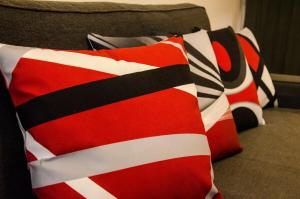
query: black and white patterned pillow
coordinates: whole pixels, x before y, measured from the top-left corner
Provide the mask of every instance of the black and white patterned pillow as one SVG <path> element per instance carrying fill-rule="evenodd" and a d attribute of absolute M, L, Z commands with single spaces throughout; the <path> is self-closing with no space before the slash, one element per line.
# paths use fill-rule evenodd
<path fill-rule="evenodd" d="M 199 105 L 200 109 L 203 110 L 215 101 L 224 91 L 224 87 L 220 78 L 220 75 L 213 49 L 212 49 L 210 41 L 206 31 L 202 30 L 197 32 L 183 35 L 185 47 L 187 51 L 187 55 L 189 60 L 190 65 L 190 69 L 194 78 L 198 93 L 198 99 L 199 97 L 201 102 Z M 90 48 L 94 50 L 132 47 L 148 45 L 161 41 L 167 38 L 167 36 L 155 36 L 133 37 L 112 37 L 102 36 L 98 34 L 92 33 L 87 36 Z"/>

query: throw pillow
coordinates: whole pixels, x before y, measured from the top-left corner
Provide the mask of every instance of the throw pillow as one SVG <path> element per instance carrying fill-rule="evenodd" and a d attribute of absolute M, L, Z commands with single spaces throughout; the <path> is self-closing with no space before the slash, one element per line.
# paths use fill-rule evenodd
<path fill-rule="evenodd" d="M 278 105 L 274 86 L 270 75 L 263 58 L 261 54 L 259 46 L 253 34 L 250 29 L 245 28 L 237 34 L 238 41 L 244 53 L 249 66 L 250 66 L 251 71 L 254 78 L 254 81 L 256 85 L 259 102 L 262 107 L 273 107 Z"/>
<path fill-rule="evenodd" d="M 219 194 L 213 183 L 213 175 L 209 147 L 197 104 L 196 89 L 191 79 L 187 60 L 184 53 L 182 38 L 177 37 L 148 47 L 97 51 L 65 51 L 22 47 L 0 44 L 0 67 L 15 107 L 20 127 L 23 133 L 29 168 L 31 173 L 33 191 L 41 198 L 108 198 L 136 199 L 145 198 L 211 198 Z"/>
<path fill-rule="evenodd" d="M 229 100 L 230 105 L 233 115 L 238 131 L 241 131 L 258 126 L 260 124 L 264 124 L 263 113 L 259 103 L 258 98 L 256 91 L 256 86 L 254 82 L 252 74 L 242 51 L 240 47 L 234 31 L 230 27 L 228 28 L 208 32 L 211 41 L 217 60 L 220 71 L 220 75 L 223 83 L 225 87 L 225 92 Z"/>

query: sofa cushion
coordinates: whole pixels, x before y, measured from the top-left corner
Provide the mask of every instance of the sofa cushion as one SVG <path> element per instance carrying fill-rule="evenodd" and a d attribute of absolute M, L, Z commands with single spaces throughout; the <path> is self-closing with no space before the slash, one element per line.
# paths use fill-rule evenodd
<path fill-rule="evenodd" d="M 257 88 L 257 93 L 260 105 L 263 107 L 271 107 L 278 106 L 277 97 L 276 99 L 275 89 L 269 72 L 265 64 L 264 59 L 261 52 L 255 37 L 251 31 L 247 28 L 242 29 L 237 35 L 238 40 L 241 47 L 243 51 L 254 78 L 255 83 Z"/>
<path fill-rule="evenodd" d="M 174 37 L 151 46 L 97 51 L 65 51 L 14 46 L 0 44 L 0 69 L 5 78 L 7 87 L 12 98 L 23 134 L 33 190 L 41 198 L 76 198 L 82 196 L 89 198 L 122 198 L 126 199 L 141 198 L 190 198 L 194 197 L 201 198 L 217 194 L 213 181 L 210 150 L 198 106 L 196 88 L 192 81 L 181 37 Z"/>
<path fill-rule="evenodd" d="M 258 126 L 260 124 L 264 124 L 263 114 L 262 109 L 259 103 L 256 88 L 252 74 L 242 51 L 239 45 L 238 41 L 232 27 L 222 29 L 208 32 L 217 60 L 220 71 L 220 75 L 225 88 L 225 94 L 227 95 L 237 128 L 239 132 L 244 130 Z"/>
<path fill-rule="evenodd" d="M 299 124 L 300 118 L 300 110 L 277 108 L 275 109 L 267 109 L 264 113 L 265 119 L 268 124 L 263 126 L 246 131 L 240 134 L 240 140 L 244 147 L 244 151 L 236 156 L 214 163 L 216 183 L 224 195 L 224 198 L 236 199 L 271 198 L 298 198 L 300 194 L 300 142 L 300 128 Z"/>

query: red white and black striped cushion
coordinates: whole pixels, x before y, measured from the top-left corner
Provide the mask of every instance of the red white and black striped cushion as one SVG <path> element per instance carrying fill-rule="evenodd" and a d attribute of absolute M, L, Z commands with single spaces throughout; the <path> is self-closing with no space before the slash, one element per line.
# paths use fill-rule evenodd
<path fill-rule="evenodd" d="M 192 77 L 197 89 L 198 104 L 200 108 L 206 133 L 210 146 L 213 160 L 220 159 L 236 153 L 240 152 L 241 148 L 237 134 L 236 128 L 229 105 L 228 101 L 224 93 L 224 87 L 220 78 L 220 74 L 212 47 L 206 31 L 202 30 L 197 32 L 183 35 L 185 48 L 186 48 Z M 87 36 L 91 49 L 95 50 L 104 49 L 112 49 L 120 47 L 129 47 L 149 45 L 167 38 L 167 36 L 155 36 L 133 37 L 109 37 L 103 36 L 93 33 L 92 33 Z"/>
<path fill-rule="evenodd" d="M 230 105 L 238 131 L 240 131 L 255 127 L 260 124 L 264 124 L 263 113 L 259 103 L 258 98 L 256 91 L 256 86 L 248 64 L 240 47 L 237 39 L 235 34 L 231 27 L 223 29 L 208 32 L 211 41 L 217 60 L 220 71 L 220 75 L 225 88 L 225 92 L 228 98 Z"/>
<path fill-rule="evenodd" d="M 184 53 L 182 38 L 172 38 L 156 45 L 135 48 L 97 51 L 65 51 L 0 45 L 0 54 L 1 70 L 4 76 L 15 107 L 24 138 L 28 162 L 31 174 L 33 190 L 39 198 L 118 198 L 123 199 L 146 198 L 206 198 L 221 197 L 214 185 L 209 146 L 205 135 L 200 113 L 198 109 L 195 86 L 191 80 L 187 60 Z"/>
<path fill-rule="evenodd" d="M 252 32 L 247 28 L 245 28 L 237 34 L 238 41 L 243 51 L 247 61 L 250 67 L 256 85 L 259 102 L 262 107 L 273 107 L 278 105 L 274 86 L 270 75 L 260 51 L 258 44 Z"/>

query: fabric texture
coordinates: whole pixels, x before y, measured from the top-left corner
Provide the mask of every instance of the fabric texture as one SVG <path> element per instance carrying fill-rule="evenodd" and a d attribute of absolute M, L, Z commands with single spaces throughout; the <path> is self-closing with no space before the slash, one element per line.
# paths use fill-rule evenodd
<path fill-rule="evenodd" d="M 275 89 L 270 75 L 263 58 L 260 52 L 259 46 L 252 32 L 247 28 L 245 28 L 237 34 L 237 37 L 240 45 L 246 58 L 247 62 L 250 67 L 257 89 L 257 93 L 260 105 L 263 107 L 273 107 L 278 105 L 278 103 L 275 94 Z"/>
<path fill-rule="evenodd" d="M 5 0 L 0 2 L 0 42 L 15 45 L 60 49 L 87 49 L 86 34 L 94 31 L 104 35 L 119 36 L 131 36 L 152 35 L 158 33 L 178 32 L 179 33 L 190 33 L 196 27 L 210 29 L 208 17 L 204 8 L 191 4 L 165 5 L 142 5 L 113 3 L 93 2 L 65 2 L 39 1 L 27 0 L 26 2 L 22 0 Z M 63 36 L 67 34 L 67 38 Z"/>
<path fill-rule="evenodd" d="M 238 138 L 236 128 L 227 98 L 224 93 L 224 87 L 220 79 L 220 75 L 215 56 L 206 31 L 203 30 L 193 33 L 183 35 L 185 47 L 187 51 L 187 55 L 193 80 L 196 83 L 198 102 L 200 108 L 204 125 L 212 153 L 212 159 L 215 160 L 223 158 L 241 151 L 241 147 Z M 106 37 L 95 33 L 92 33 L 87 36 L 91 49 L 95 50 L 102 49 L 112 49 L 122 47 L 129 47 L 149 45 L 168 37 L 166 36 L 155 36 L 133 37 Z"/>
<path fill-rule="evenodd" d="M 211 41 L 217 60 L 218 65 L 220 70 L 220 75 L 225 88 L 225 94 L 227 95 L 236 125 L 239 132 L 247 129 L 252 128 L 264 123 L 262 108 L 260 106 L 256 90 L 256 86 L 250 69 L 242 51 L 239 45 L 238 41 L 234 32 L 229 26 L 228 28 L 208 32 Z"/>
<path fill-rule="evenodd" d="M 16 109 L 18 121 L 23 134 L 28 164 L 31 174 L 32 188 L 39 198 L 57 198 L 57 195 L 66 198 L 144 198 L 206 198 L 221 197 L 213 183 L 213 173 L 209 146 L 198 107 L 196 87 L 192 82 L 187 60 L 184 51 L 182 38 L 174 37 L 157 44 L 146 47 L 97 51 L 64 51 L 14 46 L 0 44 L 0 53 L 1 69 L 8 89 Z"/>
<path fill-rule="evenodd" d="M 267 125 L 248 130 L 240 134 L 240 138 L 241 142 L 244 147 L 244 151 L 236 156 L 214 163 L 215 179 L 220 190 L 225 198 L 235 199 L 272 198 L 298 198 L 300 194 L 300 152 L 300 147 L 299 143 L 300 137 L 300 128 L 299 124 L 300 118 L 300 110 L 294 109 L 274 108 L 264 110 L 264 115 Z"/>

